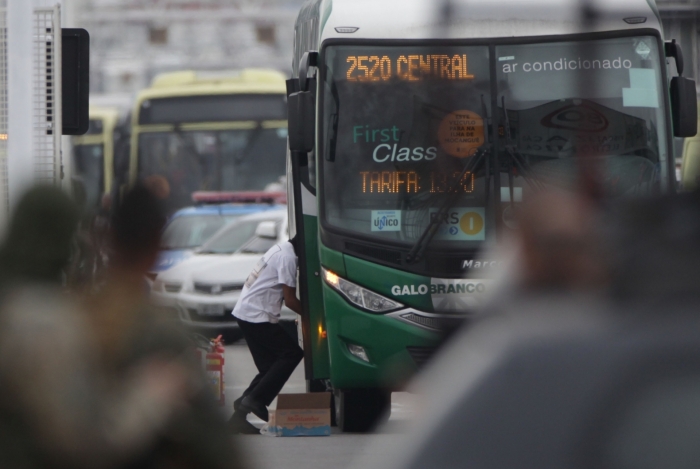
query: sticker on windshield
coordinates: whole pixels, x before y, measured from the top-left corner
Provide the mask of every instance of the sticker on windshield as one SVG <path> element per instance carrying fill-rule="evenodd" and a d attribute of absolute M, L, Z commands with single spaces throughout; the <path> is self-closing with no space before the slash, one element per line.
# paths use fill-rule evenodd
<path fill-rule="evenodd" d="M 523 187 L 512 187 L 513 198 L 512 202 L 523 202 Z M 501 202 L 511 202 L 511 187 L 501 187 Z"/>
<path fill-rule="evenodd" d="M 477 149 L 485 143 L 484 123 L 482 117 L 472 111 L 466 110 L 460 110 L 448 114 L 442 121 L 439 127 L 438 136 L 441 148 L 449 155 L 460 158 L 466 158 L 474 155 Z"/>
<path fill-rule="evenodd" d="M 395 232 L 401 230 L 401 210 L 379 210 L 377 211 L 372 211 L 371 220 L 371 232 Z"/>
<path fill-rule="evenodd" d="M 466 241 L 481 241 L 485 240 L 485 208 L 473 208 L 454 208 L 449 210 L 442 216 L 434 239 L 439 240 Z M 438 216 L 439 209 L 431 209 L 430 214 L 431 220 Z"/>
<path fill-rule="evenodd" d="M 623 107 L 634 107 L 659 108 L 659 99 L 657 91 L 656 71 L 652 69 L 633 68 L 629 70 L 630 80 L 630 88 L 622 88 L 623 96 Z"/>

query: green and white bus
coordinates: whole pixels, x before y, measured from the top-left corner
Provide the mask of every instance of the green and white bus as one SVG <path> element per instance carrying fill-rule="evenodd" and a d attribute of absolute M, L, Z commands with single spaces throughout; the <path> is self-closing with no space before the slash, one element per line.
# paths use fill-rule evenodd
<path fill-rule="evenodd" d="M 369 430 L 390 403 L 390 395 L 429 357 L 441 339 L 441 332 L 473 312 L 489 289 L 493 260 L 476 257 L 484 245 L 512 229 L 518 206 L 543 187 L 574 191 L 582 179 L 593 177 L 599 192 L 611 199 L 675 191 L 672 137 L 696 133 L 695 82 L 681 77 L 670 78 L 670 69 L 682 74 L 682 56 L 678 44 L 665 42 L 658 12 L 653 0 L 611 0 L 595 3 L 599 10 L 583 12 L 579 0 L 453 0 L 447 14 L 439 2 L 415 0 L 308 0 L 297 17 L 293 77 L 288 83 L 290 146 L 289 159 L 291 229 L 305 239 L 300 259 L 300 293 L 305 312 L 302 322 L 306 372 L 309 391 L 334 390 L 336 418 L 343 431 Z"/>

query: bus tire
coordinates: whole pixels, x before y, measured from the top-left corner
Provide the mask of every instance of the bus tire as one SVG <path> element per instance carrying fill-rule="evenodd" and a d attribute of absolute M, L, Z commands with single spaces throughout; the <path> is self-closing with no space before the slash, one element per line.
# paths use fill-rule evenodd
<path fill-rule="evenodd" d="M 382 389 L 371 388 L 365 389 L 334 390 L 336 417 L 337 424 L 341 431 L 364 433 L 372 431 L 376 426 L 387 421 L 391 410 L 391 393 Z"/>

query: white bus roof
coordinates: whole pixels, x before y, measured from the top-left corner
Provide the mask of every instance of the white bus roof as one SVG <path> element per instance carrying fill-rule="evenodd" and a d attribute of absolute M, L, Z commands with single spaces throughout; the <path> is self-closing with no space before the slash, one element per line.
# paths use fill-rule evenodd
<path fill-rule="evenodd" d="M 586 24 L 581 19 L 581 0 L 451 0 L 450 28 L 446 28 L 442 14 L 443 0 L 310 0 L 303 6 L 297 21 L 297 29 L 309 21 L 316 21 L 319 26 L 315 42 L 333 38 L 354 39 L 413 39 L 480 38 L 544 36 L 649 28 L 661 31 L 661 24 L 654 0 L 590 0 L 589 4 L 597 11 L 597 21 Z M 360 28 L 354 33 L 337 32 L 336 28 Z"/>

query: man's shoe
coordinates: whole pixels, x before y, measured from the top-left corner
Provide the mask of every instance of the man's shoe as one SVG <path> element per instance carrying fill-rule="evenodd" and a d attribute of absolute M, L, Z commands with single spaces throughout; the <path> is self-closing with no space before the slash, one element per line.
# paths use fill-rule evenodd
<path fill-rule="evenodd" d="M 238 414 L 234 414 L 229 420 L 227 424 L 228 429 L 230 434 L 260 434 L 260 430 L 245 419 L 245 415 Z"/>
<path fill-rule="evenodd" d="M 241 412 L 248 413 L 252 413 L 261 419 L 266 422 L 269 420 L 269 414 L 266 406 L 261 403 L 256 401 L 249 396 L 246 396 L 241 402 L 239 408 Z"/>
<path fill-rule="evenodd" d="M 243 400 L 245 396 L 242 396 L 237 399 L 233 401 L 233 407 L 234 411 L 238 411 L 239 410 L 241 401 Z"/>

